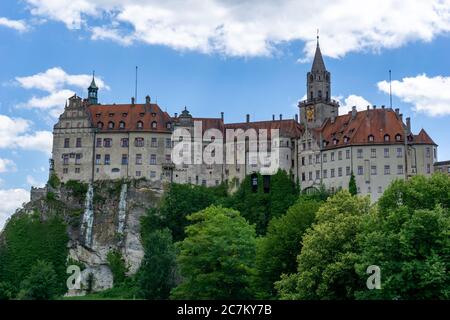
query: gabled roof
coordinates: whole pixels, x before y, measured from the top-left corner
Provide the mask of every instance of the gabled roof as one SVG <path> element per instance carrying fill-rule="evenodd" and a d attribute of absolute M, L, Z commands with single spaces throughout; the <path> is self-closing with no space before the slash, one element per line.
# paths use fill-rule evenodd
<path fill-rule="evenodd" d="M 105 132 L 137 131 L 170 132 L 170 129 L 167 129 L 167 123 L 172 123 L 172 118 L 165 112 L 163 112 L 157 104 L 116 104 L 111 105 L 90 105 L 88 108 L 93 126 L 97 128 L 99 122 L 103 122 L 103 129 L 99 129 L 100 131 Z M 108 129 L 108 122 L 114 122 L 114 129 Z M 142 121 L 143 125 L 142 129 L 138 129 L 137 125 L 139 121 Z M 125 124 L 125 127 L 121 130 L 119 124 L 122 120 Z M 156 129 L 152 127 L 152 123 L 156 121 L 157 124 Z"/>
<path fill-rule="evenodd" d="M 419 144 L 426 144 L 437 145 L 423 128 L 421 130 L 418 135 L 414 135 L 414 143 Z"/>
<path fill-rule="evenodd" d="M 325 63 L 324 62 L 321 51 L 319 43 L 319 41 L 317 41 L 317 45 L 314 60 L 312 66 L 311 72 L 322 72 L 326 71 Z"/>
<path fill-rule="evenodd" d="M 270 137 L 270 129 L 280 129 L 280 137 L 300 138 L 304 131 L 303 126 L 299 124 L 299 123 L 292 119 L 288 119 L 286 120 L 279 120 L 265 121 L 251 122 L 235 123 L 225 124 L 225 129 L 241 129 L 245 130 L 250 129 L 254 129 L 257 131 L 261 129 L 267 129 Z"/>

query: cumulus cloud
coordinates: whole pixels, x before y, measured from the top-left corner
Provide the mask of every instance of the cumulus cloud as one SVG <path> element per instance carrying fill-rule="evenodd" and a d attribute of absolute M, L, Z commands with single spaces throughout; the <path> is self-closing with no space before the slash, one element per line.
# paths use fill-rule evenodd
<path fill-rule="evenodd" d="M 85 90 L 89 85 L 92 79 L 92 75 L 85 74 L 75 75 L 71 75 L 66 72 L 60 67 L 55 67 L 49 69 L 44 72 L 29 76 L 15 78 L 16 82 L 24 89 L 34 89 L 46 92 L 48 95 L 40 96 L 34 96 L 26 102 L 19 105 L 19 107 L 40 109 L 49 111 L 52 116 L 56 117 L 61 113 L 65 103 L 68 98 L 73 95 L 75 91 L 68 88 L 79 88 Z M 99 88 L 109 90 L 109 88 L 100 77 L 96 77 L 96 83 Z"/>
<path fill-rule="evenodd" d="M 363 111 L 367 109 L 368 108 L 366 107 L 371 105 L 371 103 L 361 96 L 360 96 L 352 94 L 345 98 L 345 100 L 342 96 L 334 97 L 332 98 L 336 100 L 340 103 L 339 114 L 343 115 L 351 111 L 353 106 L 356 106 L 357 111 Z"/>
<path fill-rule="evenodd" d="M 350 52 L 356 52 L 365 50 L 376 51 L 386 48 L 396 48 L 412 41 L 430 41 L 437 35 L 450 31 L 450 0 L 387 0 L 383 1 L 337 0 L 302 1 L 284 0 L 246 0 L 242 1 L 216 0 L 192 0 L 188 1 L 170 0 L 165 1 L 153 0 L 27 0 L 33 15 L 63 22 L 70 29 L 84 28 L 91 31 L 93 39 L 107 39 L 127 45 L 137 41 L 149 44 L 164 45 L 179 50 L 192 50 L 208 53 L 219 53 L 232 56 L 268 56 L 276 52 L 280 44 L 297 40 L 305 42 L 304 57 L 311 58 L 314 52 L 316 28 L 320 29 L 324 54 L 331 57 L 341 57 Z"/>
<path fill-rule="evenodd" d="M 21 118 L 11 118 L 5 115 L 0 115 L 0 149 L 17 149 L 41 151 L 49 155 L 51 154 L 52 144 L 52 133 L 48 131 L 32 131 L 32 122 Z"/>
<path fill-rule="evenodd" d="M 39 181 L 32 176 L 31 175 L 27 175 L 26 180 L 28 185 L 35 187 L 43 187 L 45 186 L 45 182 Z"/>
<path fill-rule="evenodd" d="M 392 82 L 392 94 L 404 102 L 412 104 L 416 112 L 423 113 L 433 117 L 450 115 L 450 77 L 437 76 L 435 77 L 429 77 L 425 74 L 414 77 L 407 77 L 400 80 L 396 80 Z M 389 82 L 385 81 L 382 81 L 377 84 L 379 90 L 385 93 L 389 94 Z"/>
<path fill-rule="evenodd" d="M 16 171 L 16 165 L 13 160 L 8 159 L 4 159 L 0 158 L 0 173 L 15 171 Z"/>
<path fill-rule="evenodd" d="M 2 26 L 13 29 L 20 32 L 24 32 L 28 30 L 28 27 L 26 23 L 22 20 L 12 20 L 5 17 L 0 17 L 0 26 Z"/>
<path fill-rule="evenodd" d="M 5 223 L 10 216 L 14 213 L 16 209 L 22 206 L 22 204 L 30 200 L 30 194 L 28 190 L 22 189 L 0 189 L 0 230 L 3 229 Z"/>

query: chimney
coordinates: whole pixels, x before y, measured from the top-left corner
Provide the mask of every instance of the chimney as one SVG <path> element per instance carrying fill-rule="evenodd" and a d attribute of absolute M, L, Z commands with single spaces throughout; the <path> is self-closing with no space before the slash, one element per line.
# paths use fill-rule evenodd
<path fill-rule="evenodd" d="M 382 105 L 382 109 L 385 109 L 385 105 Z"/>
<path fill-rule="evenodd" d="M 250 116 L 248 113 L 246 116 L 246 122 L 249 123 L 250 121 Z"/>
<path fill-rule="evenodd" d="M 149 95 L 148 94 L 145 98 L 146 104 L 150 104 L 151 99 Z"/>
<path fill-rule="evenodd" d="M 280 122 L 282 119 L 282 114 L 280 114 L 279 116 Z"/>
<path fill-rule="evenodd" d="M 399 117 L 402 122 L 403 122 L 403 114 L 399 114 Z"/>
<path fill-rule="evenodd" d="M 131 104 L 134 105 L 135 103 L 135 97 L 132 97 L 131 100 Z"/>
<path fill-rule="evenodd" d="M 221 119 L 223 122 L 224 118 L 224 112 L 221 112 Z"/>
<path fill-rule="evenodd" d="M 376 109 L 378 107 L 375 105 L 373 105 L 373 109 Z"/>
<path fill-rule="evenodd" d="M 299 120 L 298 115 L 298 114 L 295 114 L 295 120 L 298 124 L 298 118 Z"/>
<path fill-rule="evenodd" d="M 273 114 L 272 119 L 272 121 L 275 121 L 275 114 Z"/>
<path fill-rule="evenodd" d="M 407 134 L 409 135 L 411 132 L 411 118 L 409 117 L 407 117 L 406 120 Z"/>
<path fill-rule="evenodd" d="M 395 111 L 398 116 L 400 113 L 400 109 L 398 108 L 396 108 Z"/>
<path fill-rule="evenodd" d="M 356 106 L 354 106 L 352 107 L 351 116 L 352 114 L 352 119 L 354 119 L 356 117 L 357 113 Z"/>
<path fill-rule="evenodd" d="M 178 117 L 178 113 L 174 113 L 174 118 L 177 118 Z"/>
<path fill-rule="evenodd" d="M 335 116 L 332 116 L 331 119 L 331 123 L 334 124 L 335 122 Z"/>
<path fill-rule="evenodd" d="M 367 107 L 367 111 L 369 111 L 370 110 L 370 106 L 368 105 Z"/>

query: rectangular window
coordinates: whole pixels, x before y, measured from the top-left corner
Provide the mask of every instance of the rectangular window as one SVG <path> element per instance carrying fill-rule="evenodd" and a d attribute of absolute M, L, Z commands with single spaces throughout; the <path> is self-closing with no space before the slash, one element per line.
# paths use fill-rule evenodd
<path fill-rule="evenodd" d="M 327 163 L 327 154 L 325 154 L 327 153 L 323 154 L 323 163 Z"/>
<path fill-rule="evenodd" d="M 68 168 L 63 168 L 63 174 L 67 174 L 68 172 Z"/>
<path fill-rule="evenodd" d="M 110 148 L 112 145 L 112 139 L 110 138 L 105 138 L 103 142 L 105 148 Z"/>
<path fill-rule="evenodd" d="M 427 164 L 427 174 L 430 174 L 431 172 L 431 165 L 429 164 Z"/>
<path fill-rule="evenodd" d="M 76 154 L 75 160 L 75 164 L 79 165 L 81 162 L 82 154 Z"/>
<path fill-rule="evenodd" d="M 151 138 L 151 147 L 158 147 L 158 145 L 157 138 Z"/>
<path fill-rule="evenodd" d="M 331 169 L 331 178 L 334 178 L 335 176 L 335 169 Z"/>
<path fill-rule="evenodd" d="M 332 162 L 335 161 L 335 153 L 333 152 L 331 152 L 331 160 Z"/>
<path fill-rule="evenodd" d="M 317 165 L 318 164 L 320 163 L 320 154 L 316 154 L 315 160 L 316 159 L 315 161 Z"/>
<path fill-rule="evenodd" d="M 358 149 L 357 152 L 357 158 L 361 159 L 362 157 L 363 159 L 363 149 Z"/>
<path fill-rule="evenodd" d="M 69 156 L 68 154 L 64 154 L 63 157 L 63 165 L 68 165 L 69 163 Z"/>
<path fill-rule="evenodd" d="M 102 147 L 102 139 L 101 138 L 97 138 L 96 141 L 96 146 L 97 148 Z"/>
<path fill-rule="evenodd" d="M 313 173 L 311 172 L 309 172 L 309 181 L 312 181 L 313 179 Z"/>
<path fill-rule="evenodd" d="M 430 147 L 427 147 L 426 150 L 426 157 L 429 158 L 431 157 L 431 152 Z"/>
<path fill-rule="evenodd" d="M 323 178 L 325 178 L 325 180 L 328 176 L 328 173 L 326 169 L 324 170 L 323 171 Z"/>
<path fill-rule="evenodd" d="M 96 164 L 96 165 L 100 165 L 101 161 L 101 155 L 100 154 L 96 154 L 96 162 L 95 160 Z"/>
<path fill-rule="evenodd" d="M 349 176 L 351 175 L 351 169 L 348 165 L 346 168 L 346 175 Z"/>
<path fill-rule="evenodd" d="M 316 170 L 316 180 L 319 180 L 320 178 L 320 170 Z"/>
<path fill-rule="evenodd" d="M 75 167 L 75 172 L 76 174 L 80 174 L 81 171 L 79 167 L 77 167 L 76 169 Z"/>
<path fill-rule="evenodd" d="M 382 193 L 382 188 L 380 185 L 378 188 L 378 193 L 382 194 L 380 193 Z"/>
<path fill-rule="evenodd" d="M 156 158 L 156 154 L 152 154 L 150 158 L 150 165 L 155 165 L 157 164 L 156 161 L 157 163 Z"/>
<path fill-rule="evenodd" d="M 397 172 L 399 175 L 404 174 L 403 165 L 398 165 L 397 170 Z"/>
<path fill-rule="evenodd" d="M 128 155 L 126 154 L 122 154 L 121 163 L 123 165 L 127 165 L 128 163 Z"/>
<path fill-rule="evenodd" d="M 397 148 L 397 158 L 399 158 L 403 157 L 403 149 L 401 148 Z"/>
<path fill-rule="evenodd" d="M 339 151 L 338 154 L 338 160 L 342 160 L 342 151 Z"/>
<path fill-rule="evenodd" d="M 81 138 L 77 138 L 76 141 L 76 146 L 77 148 L 81 148 L 82 146 L 82 139 Z"/>
<path fill-rule="evenodd" d="M 389 158 L 390 157 L 389 148 L 384 148 L 384 156 L 385 158 Z"/>
<path fill-rule="evenodd" d="M 371 175 L 376 176 L 377 174 L 377 167 L 375 166 L 371 166 Z"/>
<path fill-rule="evenodd" d="M 384 174 L 386 175 L 390 175 L 390 166 L 389 165 L 385 165 L 384 168 Z"/>
<path fill-rule="evenodd" d="M 377 157 L 377 153 L 375 148 L 372 148 L 371 151 L 371 158 L 376 158 Z"/>
<path fill-rule="evenodd" d="M 165 148 L 171 148 L 172 147 L 172 143 L 170 138 L 166 138 L 165 140 L 166 142 L 165 146 L 167 147 Z"/>
<path fill-rule="evenodd" d="M 64 141 L 64 148 L 69 148 L 70 146 L 70 138 L 65 138 Z"/>
<path fill-rule="evenodd" d="M 171 163 L 171 154 L 167 154 L 166 153 L 165 158 L 166 163 Z"/>
<path fill-rule="evenodd" d="M 312 165 L 313 163 L 313 159 L 312 155 L 309 155 L 308 160 L 309 165 Z"/>
<path fill-rule="evenodd" d="M 104 164 L 106 165 L 110 165 L 110 156 L 109 154 L 105 154 L 104 157 Z"/>
<path fill-rule="evenodd" d="M 135 138 L 135 147 L 144 147 L 144 138 Z"/>
<path fill-rule="evenodd" d="M 346 159 L 350 159 L 350 150 L 346 150 Z"/>
<path fill-rule="evenodd" d="M 305 157 L 302 157 L 301 162 L 302 162 L 302 166 L 305 166 Z"/>
<path fill-rule="evenodd" d="M 141 171 L 136 171 L 136 177 L 140 177 L 141 175 Z"/>
<path fill-rule="evenodd" d="M 357 174 L 361 176 L 362 174 L 363 176 L 364 172 L 363 166 L 358 166 L 357 171 L 358 169 Z"/>
<path fill-rule="evenodd" d="M 339 168 L 338 169 L 338 176 L 341 177 L 342 177 L 343 173 L 342 167 L 341 167 Z"/>
<path fill-rule="evenodd" d="M 121 141 L 121 147 L 127 148 L 129 145 L 129 139 L 127 138 L 122 138 Z"/>
<path fill-rule="evenodd" d="M 150 174 L 150 178 L 154 178 L 152 179 L 156 178 L 156 172 L 155 171 L 151 171 Z"/>
<path fill-rule="evenodd" d="M 207 184 L 207 182 L 204 178 L 202 181 L 202 186 L 206 186 Z"/>
<path fill-rule="evenodd" d="M 142 154 L 136 154 L 136 165 L 142 165 Z"/>
<path fill-rule="evenodd" d="M 303 171 L 302 176 L 302 181 L 306 181 L 306 175 Z"/>

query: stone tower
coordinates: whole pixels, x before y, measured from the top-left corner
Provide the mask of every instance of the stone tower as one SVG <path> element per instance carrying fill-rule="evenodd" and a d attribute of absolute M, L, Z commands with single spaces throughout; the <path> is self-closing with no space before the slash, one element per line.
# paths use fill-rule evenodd
<path fill-rule="evenodd" d="M 95 77 L 93 73 L 92 81 L 88 89 L 88 100 L 89 104 L 98 104 L 98 88 L 95 82 Z"/>
<path fill-rule="evenodd" d="M 314 60 L 312 66 L 311 71 L 307 73 L 307 99 L 299 103 L 300 115 L 300 122 L 309 128 L 316 128 L 321 126 L 326 119 L 332 119 L 338 116 L 338 112 L 339 104 L 331 99 L 331 74 L 326 69 L 319 43 L 319 36 L 317 39 L 317 45 Z"/>

